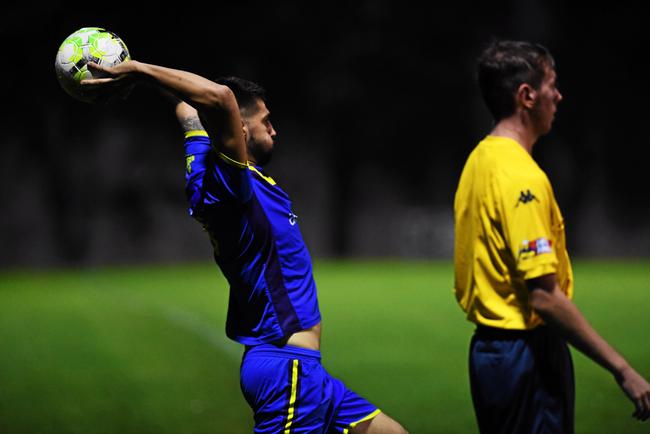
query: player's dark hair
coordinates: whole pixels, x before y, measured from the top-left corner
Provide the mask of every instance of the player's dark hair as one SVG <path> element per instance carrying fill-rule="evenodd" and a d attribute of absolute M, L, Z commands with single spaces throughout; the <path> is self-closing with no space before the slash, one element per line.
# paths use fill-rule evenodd
<path fill-rule="evenodd" d="M 230 77 L 221 77 L 214 80 L 218 83 L 227 86 L 234 94 L 241 111 L 242 110 L 249 110 L 256 107 L 256 101 L 259 99 L 266 102 L 266 92 L 263 87 L 251 81 L 237 77 L 232 76 Z"/>
<path fill-rule="evenodd" d="M 515 112 L 515 95 L 521 83 L 526 83 L 538 90 L 544 78 L 547 67 L 554 67 L 554 60 L 548 49 L 541 45 L 524 41 L 492 40 L 478 58 L 478 82 L 484 101 L 496 122 L 511 115 Z"/>

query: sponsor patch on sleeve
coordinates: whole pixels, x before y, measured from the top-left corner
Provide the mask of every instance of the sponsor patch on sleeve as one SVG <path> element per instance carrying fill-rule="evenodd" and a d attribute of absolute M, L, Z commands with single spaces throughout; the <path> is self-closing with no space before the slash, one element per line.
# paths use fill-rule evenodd
<path fill-rule="evenodd" d="M 187 155 L 186 158 L 186 170 L 188 174 L 191 174 L 192 172 L 192 168 L 191 163 L 195 160 L 195 156 L 193 155 Z"/>
<path fill-rule="evenodd" d="M 534 240 L 523 240 L 523 241 L 519 250 L 519 257 L 522 259 L 527 259 L 535 256 L 552 252 L 552 241 L 542 237 Z"/>

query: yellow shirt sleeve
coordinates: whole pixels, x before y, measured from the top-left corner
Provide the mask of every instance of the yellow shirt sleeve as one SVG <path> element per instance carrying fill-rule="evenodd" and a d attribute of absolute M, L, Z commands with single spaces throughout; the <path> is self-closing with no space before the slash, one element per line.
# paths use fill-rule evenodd
<path fill-rule="evenodd" d="M 552 228 L 552 209 L 554 201 L 549 181 L 543 173 L 531 173 L 523 175 L 505 176 L 500 178 L 502 224 L 507 246 L 515 262 L 514 267 L 521 278 L 529 279 L 557 272 L 558 262 Z"/>

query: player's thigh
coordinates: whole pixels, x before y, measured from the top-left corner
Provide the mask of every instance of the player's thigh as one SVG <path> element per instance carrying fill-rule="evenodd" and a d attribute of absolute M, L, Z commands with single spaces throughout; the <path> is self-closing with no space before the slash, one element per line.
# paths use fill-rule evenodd
<path fill-rule="evenodd" d="M 324 399 L 325 394 L 323 379 L 324 370 L 317 359 L 306 357 L 298 358 L 264 354 L 249 354 L 244 360 L 241 371 L 241 379 L 242 391 L 254 414 L 255 426 L 254 433 L 274 434 L 287 432 L 299 434 L 304 433 L 321 433 L 326 420 L 329 400 Z"/>
<path fill-rule="evenodd" d="M 397 422 L 382 412 L 373 418 L 367 421 L 362 422 L 350 429 L 350 433 L 357 434 L 408 434 L 408 432 Z"/>

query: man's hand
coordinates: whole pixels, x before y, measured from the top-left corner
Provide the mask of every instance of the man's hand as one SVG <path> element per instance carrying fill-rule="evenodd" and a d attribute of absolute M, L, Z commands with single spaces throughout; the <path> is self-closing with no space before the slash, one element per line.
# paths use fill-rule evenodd
<path fill-rule="evenodd" d="M 137 61 L 127 61 L 119 64 L 113 67 L 102 66 L 92 62 L 88 62 L 87 66 L 95 78 L 82 80 L 80 83 L 85 93 L 92 94 L 97 94 L 96 102 L 107 102 L 118 99 L 124 99 L 128 96 L 138 80 L 137 74 L 139 65 Z"/>
<path fill-rule="evenodd" d="M 650 418 L 650 384 L 639 374 L 632 368 L 628 366 L 616 378 L 620 386 L 631 401 L 635 404 L 636 410 L 633 414 L 634 417 L 642 421 L 644 421 Z"/>

